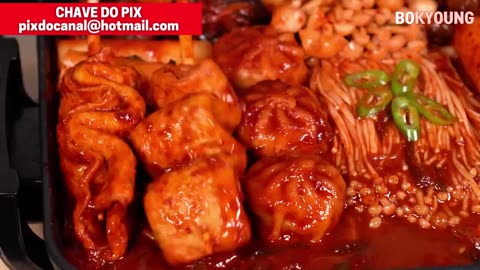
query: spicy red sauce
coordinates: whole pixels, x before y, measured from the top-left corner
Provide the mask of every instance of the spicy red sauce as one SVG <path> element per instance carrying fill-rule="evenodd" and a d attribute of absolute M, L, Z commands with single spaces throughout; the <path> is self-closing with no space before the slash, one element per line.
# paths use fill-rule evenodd
<path fill-rule="evenodd" d="M 103 264 L 88 259 L 82 247 L 74 244 L 68 245 L 64 252 L 67 260 L 80 269 L 116 269 L 120 270 L 141 269 L 171 270 L 176 269 L 236 269 L 240 270 L 261 269 L 303 269 L 307 270 L 328 269 L 356 269 L 360 270 L 443 266 L 464 265 L 470 265 L 474 263 L 474 257 L 472 253 L 474 246 L 471 236 L 477 229 L 476 224 L 480 224 L 480 217 L 472 217 L 464 220 L 454 231 L 448 230 L 428 230 L 422 229 L 416 224 L 409 224 L 403 220 L 386 219 L 380 228 L 372 229 L 368 227 L 368 222 L 371 217 L 366 214 L 356 213 L 354 209 L 348 209 L 343 215 L 341 221 L 335 229 L 324 237 L 322 243 L 313 245 L 297 243 L 288 243 L 271 245 L 254 242 L 245 248 L 228 254 L 221 254 L 206 258 L 188 266 L 172 267 L 165 263 L 160 250 L 155 242 L 145 234 L 141 233 L 135 238 L 125 258 L 112 264 Z"/>

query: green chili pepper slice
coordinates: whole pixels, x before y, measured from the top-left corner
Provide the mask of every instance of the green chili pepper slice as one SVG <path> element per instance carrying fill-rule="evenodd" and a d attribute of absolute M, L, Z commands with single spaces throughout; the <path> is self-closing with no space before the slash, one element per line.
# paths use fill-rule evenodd
<path fill-rule="evenodd" d="M 360 99 L 357 109 L 357 116 L 364 118 L 369 117 L 385 109 L 390 102 L 393 98 L 391 91 L 386 87 L 380 87 L 372 89 Z"/>
<path fill-rule="evenodd" d="M 395 96 L 399 96 L 407 93 L 412 92 L 413 88 L 420 73 L 420 67 L 414 62 L 410 60 L 401 60 L 397 65 L 392 76 L 391 87 L 393 92 Z"/>
<path fill-rule="evenodd" d="M 409 100 L 407 97 L 395 97 L 392 103 L 392 114 L 394 122 L 407 139 L 407 141 L 411 142 L 419 140 L 420 135 L 420 123 L 419 114 L 415 107 Z"/>
<path fill-rule="evenodd" d="M 379 70 L 368 70 L 349 75 L 344 78 L 344 83 L 348 86 L 352 86 L 358 88 L 373 88 L 385 85 L 390 81 L 389 75 L 383 71 Z"/>
<path fill-rule="evenodd" d="M 426 118 L 430 122 L 439 125 L 449 125 L 453 124 L 457 120 L 455 116 L 448 111 L 448 109 L 434 100 L 421 94 L 413 93 L 407 96 L 413 104 L 419 113 L 421 115 Z"/>

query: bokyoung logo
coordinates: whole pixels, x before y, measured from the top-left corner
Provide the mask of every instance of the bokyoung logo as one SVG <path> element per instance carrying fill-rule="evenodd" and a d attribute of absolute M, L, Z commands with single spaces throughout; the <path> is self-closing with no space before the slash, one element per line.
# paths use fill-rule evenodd
<path fill-rule="evenodd" d="M 465 12 L 450 11 L 442 12 L 438 11 L 434 12 L 411 12 L 413 11 L 405 12 L 399 12 L 395 12 L 395 23 L 398 24 L 473 24 L 475 18 L 474 13 L 469 11 Z"/>
<path fill-rule="evenodd" d="M 9 3 L 0 5 L 0 14 L 5 18 L 0 27 L 0 34 L 5 35 L 108 35 L 199 35 L 202 31 L 202 9 L 200 3 L 184 3 L 180 4 L 162 3 L 118 4 L 51 4 L 23 4 Z"/>

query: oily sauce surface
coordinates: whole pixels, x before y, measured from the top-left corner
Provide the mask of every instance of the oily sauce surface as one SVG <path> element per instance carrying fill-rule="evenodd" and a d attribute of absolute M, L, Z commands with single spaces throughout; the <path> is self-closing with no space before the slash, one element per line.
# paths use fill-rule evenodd
<path fill-rule="evenodd" d="M 160 270 L 175 269 L 203 270 L 212 269 L 264 270 L 287 269 L 303 269 L 307 270 L 330 269 L 336 270 L 351 269 L 362 270 L 445 266 L 462 265 L 470 265 L 474 263 L 475 252 L 472 234 L 479 230 L 476 224 L 480 224 L 480 217 L 472 217 L 466 220 L 453 231 L 425 230 L 414 224 L 409 224 L 404 221 L 389 219 L 379 229 L 372 229 L 368 228 L 369 215 L 356 213 L 354 209 L 348 209 L 344 214 L 340 222 L 334 231 L 325 236 L 322 243 L 314 245 L 297 243 L 291 240 L 274 246 L 268 244 L 254 243 L 236 252 L 209 257 L 191 265 L 174 268 L 165 263 L 160 250 L 152 239 L 143 233 L 136 237 L 125 258 L 112 264 L 105 265 L 97 261 L 89 260 L 81 246 L 71 243 L 67 243 L 64 253 L 67 259 L 79 269 L 115 269 L 122 270 L 137 269 L 141 270 L 154 269 Z"/>

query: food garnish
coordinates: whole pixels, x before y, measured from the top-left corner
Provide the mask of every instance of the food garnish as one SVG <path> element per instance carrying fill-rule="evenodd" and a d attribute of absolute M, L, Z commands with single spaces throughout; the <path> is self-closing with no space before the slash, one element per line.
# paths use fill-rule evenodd
<path fill-rule="evenodd" d="M 420 136 L 420 116 L 422 116 L 428 121 L 434 124 L 441 125 L 452 125 L 456 120 L 455 116 L 449 112 L 447 108 L 434 100 L 422 94 L 412 92 L 420 74 L 420 69 L 418 64 L 411 60 L 401 60 L 396 66 L 391 78 L 390 87 L 386 86 L 390 80 L 390 76 L 382 70 L 370 70 L 354 73 L 346 76 L 343 81 L 348 86 L 369 90 L 359 101 L 357 107 L 357 115 L 362 118 L 371 117 L 384 110 L 391 102 L 391 111 L 393 119 L 397 127 L 407 139 L 410 143 L 418 140 Z"/>

